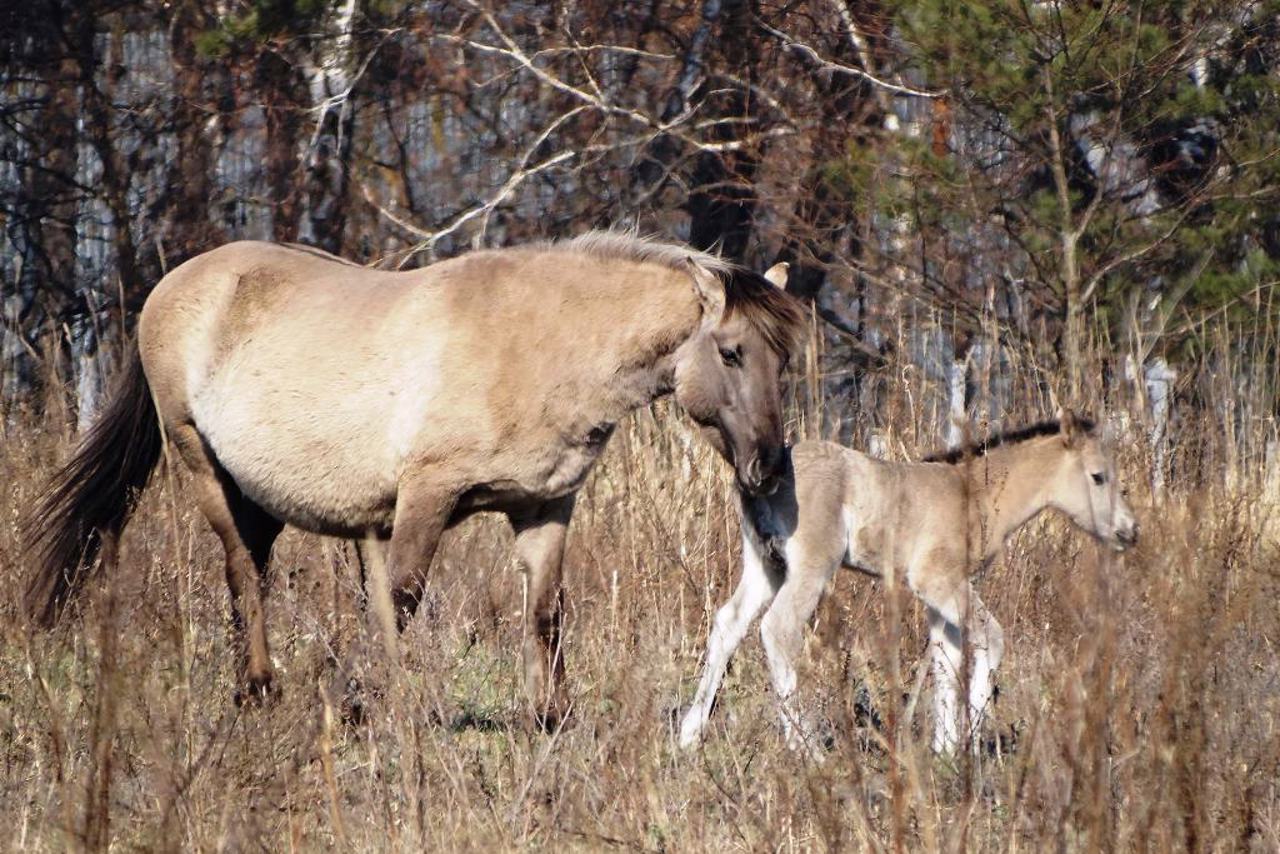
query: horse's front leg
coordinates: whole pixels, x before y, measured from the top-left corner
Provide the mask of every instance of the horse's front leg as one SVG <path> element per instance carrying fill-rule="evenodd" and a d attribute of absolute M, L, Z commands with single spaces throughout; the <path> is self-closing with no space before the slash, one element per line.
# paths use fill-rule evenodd
<path fill-rule="evenodd" d="M 398 660 L 397 636 L 399 632 L 392 602 L 390 583 L 387 568 L 390 542 L 372 531 L 365 539 L 355 541 L 357 560 L 360 575 L 361 605 L 367 617 L 371 617 L 370 630 L 374 636 L 380 638 L 388 661 Z"/>
<path fill-rule="evenodd" d="M 523 649 L 526 693 L 531 713 L 538 724 L 549 729 L 556 725 L 568 709 L 563 686 L 564 663 L 561 642 L 563 592 L 561 584 L 565 539 L 574 504 L 574 496 L 570 495 L 523 510 L 510 512 L 508 516 L 516 537 L 516 551 L 526 583 L 523 617 Z"/>
<path fill-rule="evenodd" d="M 456 505 L 457 492 L 443 488 L 425 477 L 402 484 L 397 499 L 391 536 L 386 549 L 385 581 L 379 577 L 383 571 L 380 549 L 370 549 L 367 585 L 373 610 L 389 657 L 396 658 L 395 636 L 402 632 L 417 610 L 425 593 L 428 574 L 438 545 Z"/>
<path fill-rule="evenodd" d="M 1003 630 L 969 583 L 965 582 L 948 593 L 946 584 L 925 587 L 921 595 L 927 606 L 931 643 L 931 663 L 935 680 L 934 695 L 935 721 L 933 748 L 938 753 L 950 753 L 959 748 L 963 735 L 968 737 L 970 748 L 976 750 L 980 745 L 980 727 L 993 692 L 995 671 L 1002 659 L 1004 648 Z M 961 684 L 967 677 L 968 717 L 966 730 L 960 704 Z M 966 645 L 971 656 L 967 673 L 965 659 Z"/>

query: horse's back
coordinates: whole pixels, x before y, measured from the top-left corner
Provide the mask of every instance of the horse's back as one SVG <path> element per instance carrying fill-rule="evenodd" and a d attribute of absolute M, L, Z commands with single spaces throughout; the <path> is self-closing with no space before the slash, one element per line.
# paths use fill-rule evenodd
<path fill-rule="evenodd" d="M 593 439 L 654 392 L 650 374 L 631 370 L 696 328 L 701 312 L 682 269 L 587 254 L 525 247 L 474 252 L 407 273 L 363 269 L 313 250 L 262 243 L 236 243 L 208 252 L 178 267 L 157 286 L 143 311 L 138 338 L 147 376 L 165 423 L 191 425 L 244 492 L 280 519 L 327 534 L 390 528 L 400 482 L 406 477 L 484 505 L 559 497 L 579 487 L 603 445 Z"/>
<path fill-rule="evenodd" d="M 189 405 L 221 377 L 230 371 L 279 377 L 291 371 L 300 379 L 315 375 L 322 364 L 337 361 L 353 369 L 370 350 L 368 343 L 380 318 L 389 314 L 398 291 L 387 273 L 360 268 L 315 250 L 258 242 L 230 243 L 187 261 L 162 279 L 144 305 L 138 331 L 141 356 L 154 392 L 175 405 Z"/>

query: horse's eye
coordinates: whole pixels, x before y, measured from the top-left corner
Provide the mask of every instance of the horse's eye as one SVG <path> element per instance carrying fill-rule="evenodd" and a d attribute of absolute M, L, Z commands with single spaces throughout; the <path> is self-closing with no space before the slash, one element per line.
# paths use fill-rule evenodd
<path fill-rule="evenodd" d="M 1095 484 L 1100 485 L 1105 484 L 1105 474 L 1101 473 L 1092 473 L 1092 479 Z"/>
<path fill-rule="evenodd" d="M 731 367 L 739 367 L 741 364 L 741 353 L 740 348 L 720 348 L 719 353 L 724 364 Z"/>

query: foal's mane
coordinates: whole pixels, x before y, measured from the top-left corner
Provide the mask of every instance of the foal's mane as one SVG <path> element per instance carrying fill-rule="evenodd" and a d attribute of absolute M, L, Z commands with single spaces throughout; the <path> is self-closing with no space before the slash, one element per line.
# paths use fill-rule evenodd
<path fill-rule="evenodd" d="M 660 265 L 679 272 L 686 272 L 690 263 L 719 278 L 725 289 L 725 318 L 740 311 L 749 324 L 762 334 L 772 349 L 784 356 L 793 347 L 804 325 L 804 313 L 798 300 L 756 273 L 715 254 L 631 232 L 612 230 L 594 230 L 573 238 L 546 244 L 549 249 L 583 254 L 599 259 L 616 259 Z"/>
<path fill-rule="evenodd" d="M 1050 419 L 1012 430 L 999 432 L 981 441 L 971 443 L 952 449 L 933 452 L 923 458 L 922 462 L 936 462 L 955 464 L 968 458 L 982 456 L 994 448 L 1021 443 L 1031 439 L 1062 433 L 1062 422 L 1058 419 Z M 1094 430 L 1096 422 L 1085 416 L 1076 416 L 1076 426 L 1087 433 Z"/>

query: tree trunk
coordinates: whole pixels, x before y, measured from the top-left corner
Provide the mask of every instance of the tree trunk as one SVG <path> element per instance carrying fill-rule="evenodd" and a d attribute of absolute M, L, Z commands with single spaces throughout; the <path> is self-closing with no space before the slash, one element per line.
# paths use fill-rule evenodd
<path fill-rule="evenodd" d="M 690 215 L 690 244 L 705 249 L 718 243 L 723 254 L 730 258 L 743 259 L 753 227 L 756 198 L 754 180 L 758 167 L 758 153 L 750 149 L 719 153 L 703 152 L 698 155 L 691 180 L 692 190 L 684 208 Z M 746 0 L 725 0 L 716 11 L 722 16 L 720 39 L 728 67 L 744 79 L 749 79 L 751 4 Z M 724 106 L 716 117 L 752 118 L 753 104 L 749 91 L 737 88 L 724 96 Z M 718 140 L 729 141 L 735 136 L 732 126 L 720 125 L 715 135 Z M 704 22 L 709 18 L 704 11 Z"/>
<path fill-rule="evenodd" d="M 1082 402 L 1081 340 L 1083 336 L 1083 307 L 1081 303 L 1081 282 L 1077 250 L 1080 234 L 1074 221 L 1067 170 L 1066 153 L 1059 127 L 1060 116 L 1055 100 L 1052 72 L 1046 67 L 1044 76 L 1048 107 L 1049 148 L 1050 166 L 1059 209 L 1059 231 L 1061 271 L 1064 296 L 1064 325 L 1062 333 L 1062 358 L 1067 375 L 1066 384 L 1068 406 L 1079 406 Z"/>
<path fill-rule="evenodd" d="M 168 227 L 164 249 L 166 266 L 170 268 L 225 241 L 225 234 L 210 213 L 214 148 L 223 112 L 217 99 L 231 89 L 219 63 L 206 61 L 196 50 L 196 37 L 217 24 L 200 3 L 189 0 L 175 11 L 175 20 L 171 32 L 177 98 L 174 111 L 174 125 L 176 129 L 177 157 L 168 179 L 168 186 L 173 188 L 165 222 Z"/>
<path fill-rule="evenodd" d="M 281 46 L 280 50 L 264 49 L 258 55 L 255 68 L 255 85 L 262 95 L 266 127 L 266 172 L 269 198 L 273 205 L 272 231 L 274 240 L 290 243 L 299 239 L 300 213 L 299 196 L 296 186 L 296 177 L 300 170 L 298 160 L 304 99 L 302 82 L 294 58 L 278 52 L 289 46 Z"/>
<path fill-rule="evenodd" d="M 132 236 L 131 219 L 127 196 L 129 177 L 118 155 L 113 137 L 111 101 L 100 87 L 95 73 L 98 65 L 95 56 L 95 19 L 88 11 L 78 10 L 71 17 L 70 35 L 74 41 L 75 59 L 79 67 L 79 80 L 88 139 L 101 164 L 101 195 L 112 216 L 112 243 L 115 254 L 116 269 L 128 302 L 132 303 L 143 285 L 140 280 L 137 250 Z"/>
<path fill-rule="evenodd" d="M 305 153 L 306 174 L 304 196 L 306 219 L 302 236 L 306 240 L 330 252 L 343 255 L 345 226 L 350 200 L 350 164 L 355 126 L 352 100 L 356 69 L 355 25 L 359 10 L 357 0 L 342 0 L 327 17 L 324 28 L 328 38 L 323 41 L 307 74 L 311 97 L 311 109 L 317 125 Z"/>

